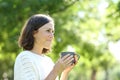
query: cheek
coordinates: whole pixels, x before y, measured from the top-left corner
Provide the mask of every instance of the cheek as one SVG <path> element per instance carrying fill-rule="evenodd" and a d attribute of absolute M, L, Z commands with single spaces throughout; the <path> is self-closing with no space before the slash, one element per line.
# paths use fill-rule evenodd
<path fill-rule="evenodd" d="M 49 34 L 44 32 L 40 32 L 42 33 L 37 33 L 35 37 L 36 42 L 39 43 L 43 43 L 47 40 L 49 40 Z"/>
<path fill-rule="evenodd" d="M 35 40 L 36 43 L 40 43 L 40 42 L 42 39 L 42 35 L 38 34 L 37 34 L 34 36 Z"/>
<path fill-rule="evenodd" d="M 39 41 L 40 42 L 42 42 L 47 41 L 45 40 L 49 37 L 48 36 L 47 34 L 39 34 L 37 38 Z"/>
<path fill-rule="evenodd" d="M 44 39 L 48 39 L 49 38 L 49 34 L 47 33 L 45 33 L 41 35 Z"/>

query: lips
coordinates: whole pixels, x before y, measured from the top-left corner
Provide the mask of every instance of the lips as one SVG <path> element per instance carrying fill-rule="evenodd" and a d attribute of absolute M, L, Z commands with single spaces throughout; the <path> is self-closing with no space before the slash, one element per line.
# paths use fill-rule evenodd
<path fill-rule="evenodd" d="M 52 42 L 52 40 L 47 40 L 47 42 L 51 44 Z"/>
<path fill-rule="evenodd" d="M 52 39 L 48 40 L 46 40 L 52 42 Z"/>

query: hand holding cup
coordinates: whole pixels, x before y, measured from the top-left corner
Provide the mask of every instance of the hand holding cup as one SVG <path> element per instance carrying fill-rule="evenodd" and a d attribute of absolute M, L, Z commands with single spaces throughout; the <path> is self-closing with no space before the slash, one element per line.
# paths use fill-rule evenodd
<path fill-rule="evenodd" d="M 66 55 L 68 54 L 73 55 L 74 60 L 72 60 L 71 64 L 77 64 L 75 63 L 79 60 L 80 56 L 74 52 L 61 52 L 61 58 Z"/>

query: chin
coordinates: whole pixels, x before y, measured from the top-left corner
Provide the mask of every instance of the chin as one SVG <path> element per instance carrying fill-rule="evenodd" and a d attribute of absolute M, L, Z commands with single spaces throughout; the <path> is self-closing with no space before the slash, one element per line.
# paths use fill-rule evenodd
<path fill-rule="evenodd" d="M 44 46 L 44 48 L 49 49 L 51 49 L 52 44 L 50 43 L 46 43 Z"/>
<path fill-rule="evenodd" d="M 46 46 L 48 47 L 44 47 L 47 49 L 51 49 L 51 46 Z"/>

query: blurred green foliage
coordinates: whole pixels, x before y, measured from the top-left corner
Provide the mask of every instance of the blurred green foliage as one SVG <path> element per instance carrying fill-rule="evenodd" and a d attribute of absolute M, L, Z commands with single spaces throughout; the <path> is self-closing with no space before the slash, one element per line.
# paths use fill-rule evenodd
<path fill-rule="evenodd" d="M 25 22 L 31 15 L 40 13 L 47 14 L 48 14 L 54 18 L 55 22 L 55 38 L 54 40 L 51 54 L 47 54 L 53 58 L 53 61 L 56 61 L 59 57 L 60 52 L 62 51 L 66 51 L 68 50 L 68 46 L 72 46 L 75 50 L 81 57 L 78 64 L 76 66 L 70 74 L 69 79 L 70 80 L 110 80 L 107 78 L 110 78 L 114 80 L 118 80 L 120 71 L 116 72 L 117 73 L 114 72 L 113 76 L 109 77 L 110 71 L 114 70 L 116 65 L 118 65 L 113 56 L 109 51 L 108 49 L 108 45 L 109 41 L 118 41 L 120 38 L 119 34 L 120 30 L 120 2 L 116 0 L 117 1 L 111 0 L 84 0 L 33 0 L 0 0 L 0 53 L 0 79 L 2 80 L 7 77 L 9 80 L 13 80 L 13 76 L 14 62 L 16 57 L 19 53 L 22 50 L 18 47 L 17 42 L 20 32 L 20 31 Z M 99 74 L 103 74 L 102 70 L 103 71 L 104 71 L 105 76 L 104 74 L 103 76 L 98 78 Z M 105 11 L 103 15 L 101 11 L 99 10 L 104 10 L 104 6 L 105 7 Z"/>

